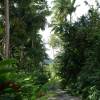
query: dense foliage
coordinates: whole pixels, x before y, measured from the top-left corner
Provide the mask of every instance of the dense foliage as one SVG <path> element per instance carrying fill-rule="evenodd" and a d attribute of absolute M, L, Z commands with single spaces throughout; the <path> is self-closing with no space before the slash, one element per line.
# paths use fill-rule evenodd
<path fill-rule="evenodd" d="M 14 72 L 9 72 L 9 74 L 7 74 L 7 79 L 6 76 L 5 70 L 0 70 L 0 75 L 1 73 L 1 72 L 4 73 L 3 77 L 4 75 L 3 82 L 1 75 L 0 76 L 0 82 L 1 80 L 0 88 L 4 87 L 4 88 L 0 90 L 0 93 L 4 95 L 4 94 L 7 95 L 2 91 L 11 88 L 16 85 L 20 86 L 20 90 L 18 93 L 19 95 L 21 95 L 14 98 L 21 97 L 17 99 L 22 100 L 26 99 L 28 100 L 30 99 L 35 100 L 35 97 L 38 96 L 34 93 L 39 93 L 37 92 L 41 90 L 40 89 L 48 80 L 48 74 L 45 73 L 45 71 L 44 67 L 45 63 L 44 60 L 48 58 L 46 52 L 45 54 L 45 49 L 44 45 L 42 41 L 42 37 L 39 33 L 40 30 L 44 30 L 46 22 L 46 16 L 50 15 L 49 14 L 47 3 L 45 0 L 11 0 L 9 1 L 9 5 L 10 13 L 9 11 L 10 19 L 10 51 L 9 49 L 10 55 L 9 59 L 10 58 L 16 59 L 16 63 L 14 68 Z M 4 50 L 5 48 L 5 40 L 6 42 L 5 35 L 6 37 L 5 28 L 5 2 L 4 0 L 0 0 L 0 61 L 4 60 L 5 58 Z M 10 71 L 10 66 L 8 62 L 8 64 L 3 66 L 7 67 L 6 70 Z M 5 95 L 3 100 L 8 100 L 9 97 Z M 17 95 L 17 92 L 16 91 L 14 95 Z M 42 93 L 39 95 L 41 96 L 44 94 Z M 9 91 L 6 93 L 10 93 Z M 5 86 L 3 85 L 6 84 Z M 12 85 L 12 86 L 8 86 L 11 85 Z M 1 68 L 1 64 L 0 66 Z"/>
<path fill-rule="evenodd" d="M 46 18 L 50 13 L 48 9 L 47 1 L 43 0 L 9 0 L 9 7 L 10 11 L 9 13 L 10 21 L 9 19 L 10 25 L 10 30 L 9 28 L 10 34 L 10 41 L 9 45 L 10 45 L 8 53 L 9 53 L 9 57 L 5 57 L 6 42 L 7 44 L 6 27 L 7 26 L 6 19 L 6 5 L 4 0 L 0 0 L 0 100 L 36 100 L 41 98 L 39 97 L 45 96 L 47 92 L 52 90 L 54 91 L 59 89 L 59 85 L 68 92 L 68 91 L 73 95 L 78 95 L 82 97 L 82 100 L 100 100 L 100 11 L 100 7 L 99 2 L 95 1 L 96 5 L 97 6 L 89 5 L 87 1 L 83 2 L 89 7 L 88 13 L 82 16 L 74 22 L 73 17 L 74 13 L 80 5 L 76 5 L 76 0 L 54 0 L 53 5 L 54 3 L 53 11 L 52 9 L 53 14 L 52 23 L 51 25 L 53 33 L 51 35 L 49 43 L 53 50 L 59 52 L 53 61 L 49 59 L 45 51 L 46 51 L 45 47 L 42 40 L 42 36 L 39 34 L 40 30 L 45 30 Z M 48 62 L 50 64 L 48 67 Z"/>
<path fill-rule="evenodd" d="M 98 1 L 97 3 L 97 7 L 95 8 L 94 9 L 91 5 L 87 15 L 81 16 L 82 17 L 75 22 L 72 22 L 72 19 L 68 20 L 67 21 L 67 17 L 70 13 L 66 13 L 66 16 L 62 16 L 63 13 L 64 15 L 66 11 L 67 12 L 69 6 L 64 9 L 65 6 L 61 3 L 67 2 L 68 0 L 58 0 L 60 1 L 55 0 L 56 12 L 60 12 L 61 10 L 61 15 L 59 15 L 59 13 L 54 13 L 55 14 L 54 19 L 52 25 L 53 23 L 53 28 L 54 34 L 56 34 L 62 41 L 62 47 L 58 55 L 55 59 L 55 66 L 58 66 L 58 74 L 61 80 L 61 85 L 63 89 L 67 89 L 68 90 L 72 93 L 81 95 L 83 98 L 83 100 L 99 100 L 100 98 L 100 85 L 99 87 L 100 81 L 100 59 L 99 55 L 100 55 L 100 15 L 98 4 Z M 55 17 L 58 14 L 58 15 L 59 18 Z M 59 4 L 60 7 L 56 6 Z M 73 13 L 73 9 L 72 11 L 71 13 Z"/>
<path fill-rule="evenodd" d="M 41 35 L 38 34 L 38 33 L 40 29 L 44 29 L 46 20 L 45 16 L 48 15 L 48 9 L 46 3 L 46 1 L 42 1 L 38 0 L 39 1 L 31 0 L 24 1 L 22 0 L 16 0 L 18 1 L 11 0 L 10 3 L 10 37 L 10 56 L 16 58 L 19 62 L 18 66 L 23 69 L 27 69 L 27 67 L 28 63 L 38 66 L 39 66 L 39 64 L 43 62 L 43 61 L 46 57 L 45 50 L 41 39 Z M 2 13 L 1 20 L 1 25 L 4 24 L 4 7 L 4 3 L 3 1 L 1 8 L 3 15 Z M 3 28 L 1 33 L 4 34 L 4 30 Z M 29 72 L 30 70 L 32 71 L 30 67 Z M 27 62 L 27 64 L 24 63 Z M 33 61 L 30 60 L 32 59 Z M 29 66 L 28 67 L 29 69 Z"/>

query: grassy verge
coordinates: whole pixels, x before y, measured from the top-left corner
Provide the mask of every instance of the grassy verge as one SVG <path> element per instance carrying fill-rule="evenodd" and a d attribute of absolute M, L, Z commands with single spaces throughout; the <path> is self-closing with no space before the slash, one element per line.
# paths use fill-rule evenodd
<path fill-rule="evenodd" d="M 58 95 L 53 91 L 49 91 L 46 95 L 36 100 L 48 100 L 50 97 L 54 97 Z"/>

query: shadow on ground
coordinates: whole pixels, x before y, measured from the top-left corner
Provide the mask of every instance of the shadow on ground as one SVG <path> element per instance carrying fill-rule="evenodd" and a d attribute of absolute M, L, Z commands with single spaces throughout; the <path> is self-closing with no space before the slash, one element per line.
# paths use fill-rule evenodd
<path fill-rule="evenodd" d="M 57 90 L 56 93 L 57 95 L 53 97 L 49 97 L 48 100 L 81 100 L 81 99 L 77 97 L 69 96 L 66 92 L 61 90 Z"/>

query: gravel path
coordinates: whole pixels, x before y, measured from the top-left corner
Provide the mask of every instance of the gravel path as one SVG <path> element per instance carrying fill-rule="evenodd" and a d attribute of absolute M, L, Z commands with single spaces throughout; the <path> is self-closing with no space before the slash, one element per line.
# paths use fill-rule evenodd
<path fill-rule="evenodd" d="M 76 97 L 70 96 L 68 94 L 67 95 L 65 91 L 57 90 L 56 92 L 57 96 L 48 98 L 48 100 L 81 100 L 81 99 Z"/>

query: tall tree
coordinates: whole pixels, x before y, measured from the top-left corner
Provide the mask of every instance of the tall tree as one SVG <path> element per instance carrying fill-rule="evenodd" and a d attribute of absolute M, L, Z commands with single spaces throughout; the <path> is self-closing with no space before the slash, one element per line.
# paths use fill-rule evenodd
<path fill-rule="evenodd" d="M 72 14 L 78 6 L 75 7 L 75 4 L 76 0 L 54 0 L 54 8 L 53 6 L 54 12 L 54 16 L 57 21 L 58 19 L 58 23 L 60 21 L 66 22 L 64 21 L 67 21 L 67 16 L 70 15 L 70 24 L 72 19 Z"/>
<path fill-rule="evenodd" d="M 43 30 L 45 26 L 46 21 L 46 17 L 49 13 L 47 5 L 47 2 L 44 0 L 43 1 L 39 0 L 25 0 L 27 1 L 19 0 L 12 0 L 9 2 L 10 16 L 9 14 L 10 18 L 10 55 L 12 58 L 16 58 L 18 60 L 18 64 L 19 68 L 26 69 L 30 69 L 31 72 L 35 65 L 36 68 L 40 66 L 44 63 L 44 59 L 46 59 L 45 47 L 44 46 L 41 37 L 41 35 L 39 35 L 39 30 L 41 29 Z M 0 24 L 4 23 L 4 19 L 3 21 L 5 15 L 4 12 L 4 1 L 0 0 L 0 6 L 1 4 L 0 12 L 2 16 L 1 17 L 1 22 Z M 2 38 L 4 34 L 1 34 L 1 40 Z M 7 42 L 6 42 L 7 44 L 9 43 Z M 2 33 L 4 33 L 3 31 Z M 5 50 L 7 50 L 6 48 Z M 2 49 L 2 46 L 1 47 Z M 7 46 L 6 47 L 7 49 Z"/>
<path fill-rule="evenodd" d="M 59 52 L 59 53 L 55 60 L 56 64 L 56 66 L 59 66 L 58 75 L 59 75 L 61 79 L 62 87 L 65 89 L 70 89 L 72 93 L 80 94 L 83 96 L 83 100 L 97 100 L 100 98 L 99 91 L 100 93 L 100 88 L 99 86 L 100 82 L 100 78 L 98 77 L 100 74 L 100 57 L 97 55 L 100 55 L 100 15 L 98 3 L 97 2 L 97 7 L 94 8 L 93 6 L 89 5 L 90 8 L 87 15 L 83 16 L 75 22 L 70 21 L 70 24 L 68 21 L 64 22 L 62 21 L 58 21 L 61 24 L 53 24 L 55 34 L 60 37 L 60 38 L 63 42 L 63 50 Z M 55 22 L 57 23 L 57 21 L 56 17 L 53 18 L 55 18 Z M 84 3 L 88 4 L 87 2 Z M 65 19 L 64 16 L 63 19 Z"/>
<path fill-rule="evenodd" d="M 5 0 L 5 34 L 6 32 L 5 39 L 5 45 L 4 50 L 6 59 L 7 58 L 9 58 L 10 52 L 10 48 L 9 50 L 10 44 L 10 33 L 9 28 L 10 30 L 9 17 L 9 0 Z"/>

